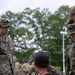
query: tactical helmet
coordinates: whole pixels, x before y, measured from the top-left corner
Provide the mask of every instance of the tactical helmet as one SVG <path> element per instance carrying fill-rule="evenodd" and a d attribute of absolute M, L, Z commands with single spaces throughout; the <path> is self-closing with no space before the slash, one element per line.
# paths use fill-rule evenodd
<path fill-rule="evenodd" d="M 8 20 L 4 18 L 0 18 L 0 27 L 9 27 L 10 25 Z"/>
<path fill-rule="evenodd" d="M 75 24 L 70 24 L 67 30 L 68 34 L 71 35 L 75 33 Z"/>
<path fill-rule="evenodd" d="M 75 6 L 72 6 L 70 9 L 69 13 L 69 17 L 70 17 L 68 21 L 68 24 L 72 24 L 73 22 L 71 17 L 74 15 L 75 15 Z"/>

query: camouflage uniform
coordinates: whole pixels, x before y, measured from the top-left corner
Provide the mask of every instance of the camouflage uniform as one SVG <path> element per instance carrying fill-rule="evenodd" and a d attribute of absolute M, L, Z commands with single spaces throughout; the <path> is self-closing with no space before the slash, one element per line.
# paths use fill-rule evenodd
<path fill-rule="evenodd" d="M 67 54 L 66 67 L 66 75 L 75 75 L 75 43 L 71 43 L 73 44 L 69 46 L 69 52 L 68 50 Z M 75 25 L 73 24 L 71 24 L 68 28 L 68 33 L 71 37 L 73 35 L 71 34 L 75 34 Z"/>
<path fill-rule="evenodd" d="M 0 75 L 13 75 L 11 69 L 13 69 L 13 67 L 11 68 L 11 66 L 13 65 L 12 63 L 14 62 L 12 61 L 12 49 L 13 49 L 13 43 L 12 41 L 11 38 L 9 38 L 6 34 L 5 38 L 3 38 L 0 36 L 0 49 L 3 49 L 6 52 L 6 55 L 5 54 L 0 54 Z M 4 18 L 0 19 L 0 28 L 1 26 L 6 27 L 9 26 L 9 23 L 8 20 L 5 19 Z M 10 63 L 11 62 L 11 63 Z M 12 65 L 11 65 L 12 64 Z M 11 65 L 11 66 L 10 66 Z"/>
<path fill-rule="evenodd" d="M 44 75 L 59 75 L 58 71 L 55 69 L 56 68 L 50 65 L 47 69 L 48 72 Z M 41 75 L 39 73 L 35 71 L 35 67 L 32 67 L 30 70 L 30 71 L 29 75 Z"/>
<path fill-rule="evenodd" d="M 51 65 L 48 65 L 47 72 L 47 73 L 43 75 L 59 75 L 59 74 L 55 67 Z M 32 65 L 32 68 L 30 70 L 29 75 L 40 75 L 38 72 L 37 73 L 34 65 Z M 42 51 L 46 53 L 47 53 L 48 57 L 50 58 L 51 56 L 50 52 L 46 51 Z M 50 60 L 49 58 L 49 64 L 51 62 L 51 58 Z M 45 58 L 40 58 L 43 59 Z M 44 56 L 43 55 L 43 57 L 44 57 Z M 46 62 L 45 61 L 45 63 L 46 63 Z"/>
<path fill-rule="evenodd" d="M 15 75 L 17 75 L 21 72 L 22 68 L 22 66 L 17 60 L 15 63 Z"/>
<path fill-rule="evenodd" d="M 51 65 L 50 65 L 48 69 L 48 73 L 49 72 L 53 75 L 59 75 L 59 74 L 55 67 Z"/>
<path fill-rule="evenodd" d="M 25 62 L 22 66 L 23 67 L 23 71 L 24 71 L 26 75 L 28 75 L 29 71 L 30 71 L 30 67 L 31 67 L 29 63 L 27 62 L 29 61 Z"/>
<path fill-rule="evenodd" d="M 71 75 L 73 72 L 75 75 L 74 71 L 75 71 L 74 67 L 75 61 L 74 63 L 75 53 L 75 43 L 73 43 L 70 47 L 69 51 L 68 52 L 68 63 L 67 61 L 68 65 L 66 71 L 67 75 Z"/>

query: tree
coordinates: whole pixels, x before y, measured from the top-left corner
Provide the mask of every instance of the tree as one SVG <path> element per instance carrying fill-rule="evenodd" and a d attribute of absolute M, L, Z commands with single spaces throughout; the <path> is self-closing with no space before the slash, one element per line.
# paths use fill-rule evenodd
<path fill-rule="evenodd" d="M 61 30 L 64 30 L 62 29 L 65 25 L 67 28 L 67 22 L 66 24 L 68 17 L 68 13 L 69 7 L 67 6 L 61 6 L 54 14 L 50 14 L 52 13 L 47 9 L 40 10 L 42 9 L 38 8 L 31 10 L 30 8 L 26 8 L 23 12 L 16 13 L 10 12 L 12 11 L 7 11 L 6 13 L 1 16 L 2 17 L 4 17 L 8 19 L 9 21 L 10 19 L 11 27 L 9 34 L 11 35 L 11 36 L 14 42 L 15 52 L 14 52 L 20 61 L 22 62 L 23 58 L 31 59 L 32 55 L 33 53 L 34 55 L 34 51 L 37 50 L 45 50 L 50 52 L 51 54 L 51 59 L 52 63 L 51 64 L 55 66 L 59 66 L 58 67 L 62 66 L 62 35 L 60 33 Z M 68 37 L 65 37 L 67 44 L 66 42 L 66 46 L 67 46 L 69 42 Z M 20 57 L 20 53 L 22 57 L 21 59 Z"/>

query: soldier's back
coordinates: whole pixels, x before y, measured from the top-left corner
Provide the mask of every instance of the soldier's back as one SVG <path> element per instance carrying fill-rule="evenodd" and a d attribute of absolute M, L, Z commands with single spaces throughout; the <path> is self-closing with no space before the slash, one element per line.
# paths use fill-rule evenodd
<path fill-rule="evenodd" d="M 49 64 L 48 71 L 49 72 L 53 75 L 59 75 L 59 73 L 54 66 L 50 65 Z"/>
<path fill-rule="evenodd" d="M 56 68 L 50 65 L 47 70 L 47 73 L 43 75 L 59 75 L 58 71 L 55 69 Z M 41 75 L 37 73 L 39 72 L 36 72 L 35 67 L 32 67 L 31 69 L 31 73 L 30 71 L 29 75 L 37 75 Z M 32 71 L 32 69 L 33 69 L 33 70 Z"/>

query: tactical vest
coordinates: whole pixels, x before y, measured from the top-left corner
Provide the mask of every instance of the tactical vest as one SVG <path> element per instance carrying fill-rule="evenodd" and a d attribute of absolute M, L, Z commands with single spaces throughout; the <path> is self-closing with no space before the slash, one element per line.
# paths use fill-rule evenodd
<path fill-rule="evenodd" d="M 2 75 L 6 74 L 7 75 L 9 74 L 12 75 L 11 72 L 11 71 L 14 72 L 10 69 L 12 69 L 12 49 L 11 51 L 12 47 L 13 47 L 11 41 L 10 43 L 11 39 L 10 38 L 6 36 L 6 39 L 2 39 L 0 36 L 0 53 L 2 49 L 3 53 L 3 55 L 1 52 L 0 57 L 0 73 L 2 73 Z M 3 50 L 4 50 L 4 51 L 3 52 Z M 11 59 L 11 60 L 10 61 L 10 59 Z"/>

